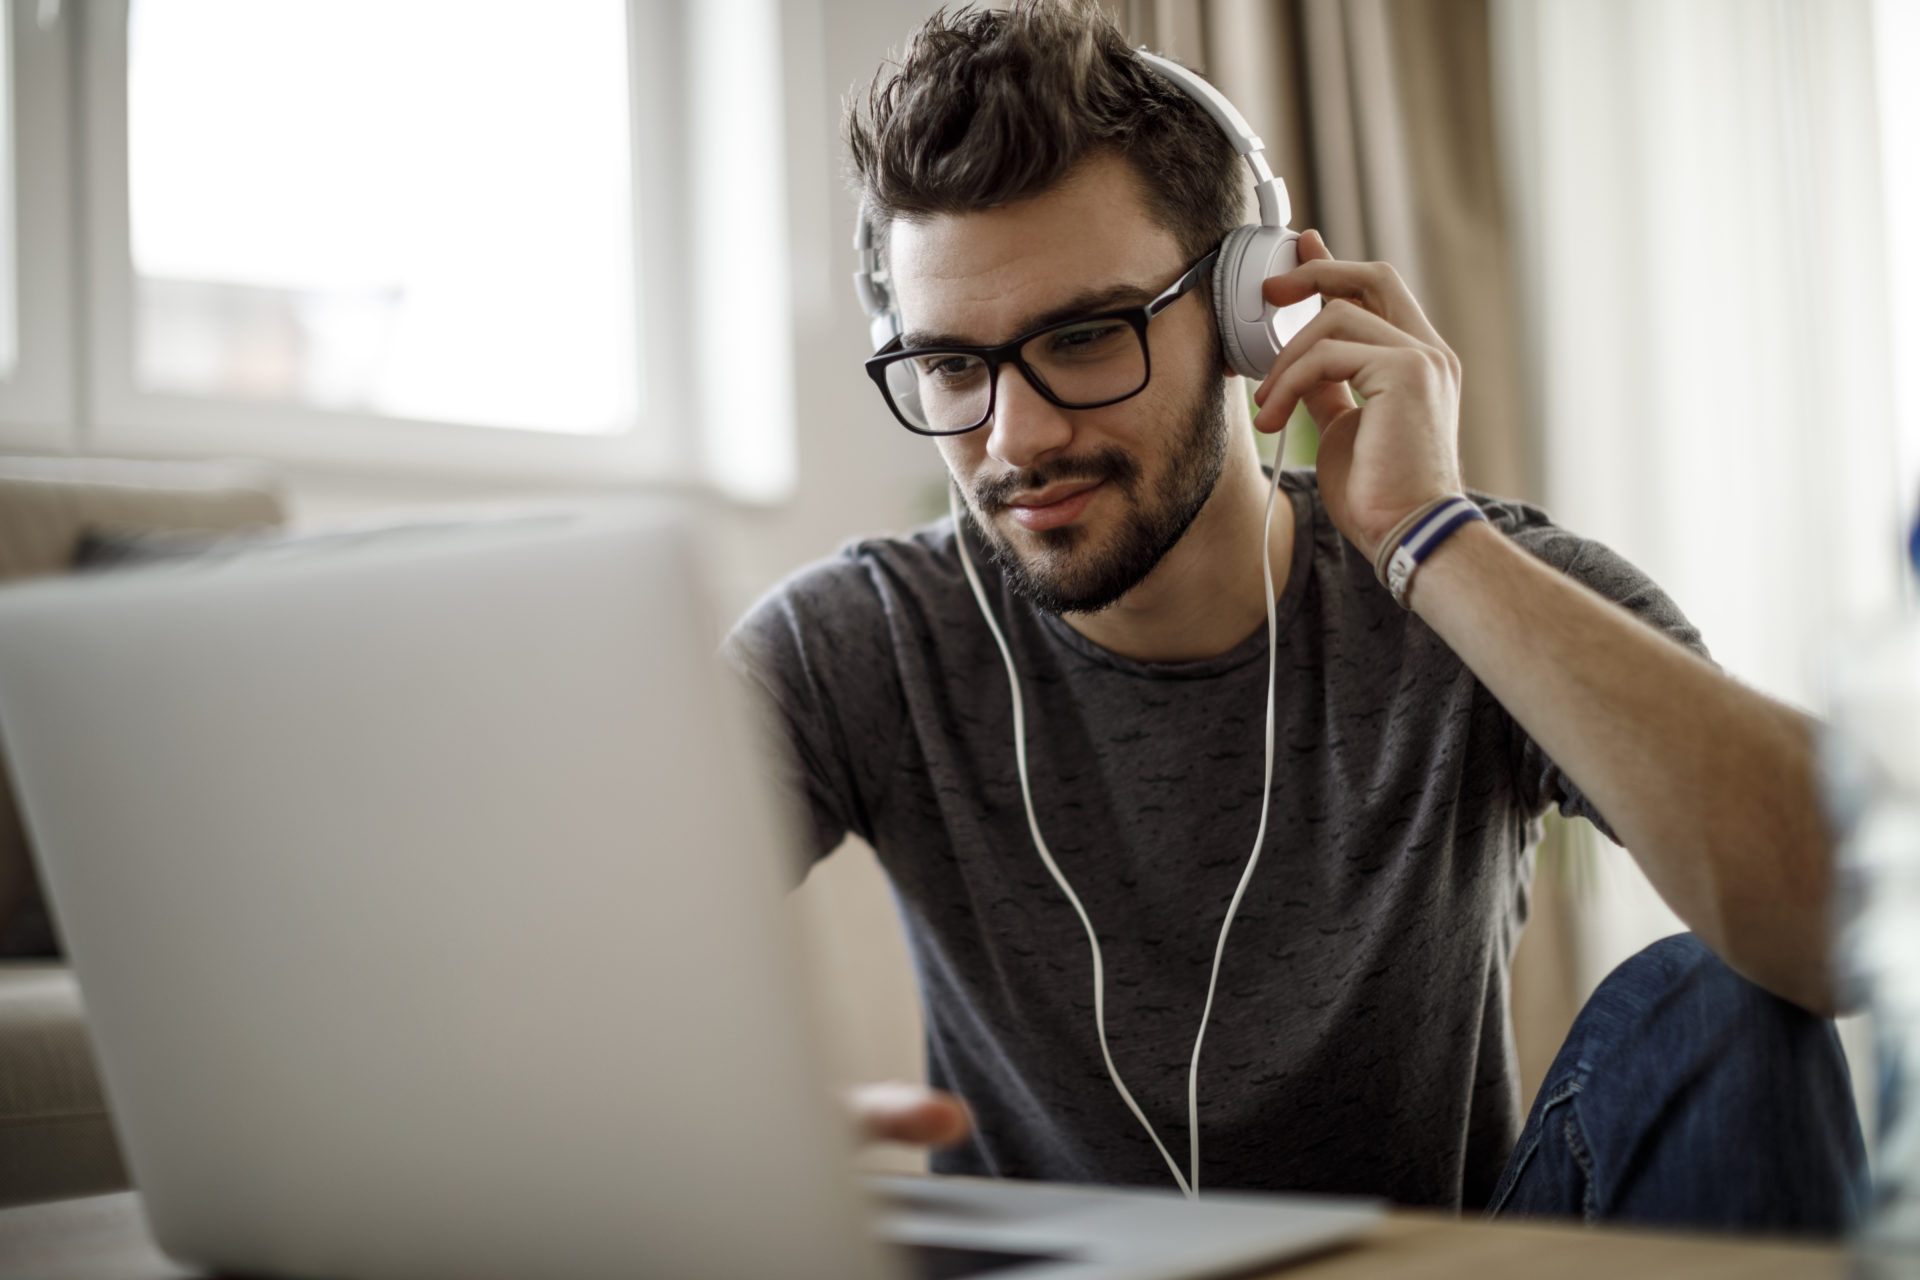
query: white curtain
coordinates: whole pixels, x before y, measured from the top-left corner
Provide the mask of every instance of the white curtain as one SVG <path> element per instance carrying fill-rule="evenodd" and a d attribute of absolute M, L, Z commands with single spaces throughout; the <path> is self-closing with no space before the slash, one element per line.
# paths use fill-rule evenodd
<path fill-rule="evenodd" d="M 1887 220 L 1896 420 L 1899 428 L 1901 493 L 1911 503 L 1920 503 L 1920 73 L 1920 5 L 1908 0 L 1875 0 L 1874 19 L 1884 193 Z"/>
<path fill-rule="evenodd" d="M 1825 706 L 1825 670 L 1850 630 L 1899 606 L 1901 523 L 1913 494 L 1896 408 L 1895 290 L 1888 277 L 1907 231 L 1887 215 L 1900 164 L 1891 143 L 1913 131 L 1876 96 L 1875 0 L 1495 0 L 1495 66 L 1528 338 L 1529 414 L 1542 433 L 1546 503 L 1562 524 L 1610 544 L 1661 583 L 1702 630 L 1719 663 L 1741 680 L 1818 714 Z M 1621 850 L 1597 850 L 1579 915 L 1583 987 L 1650 939 L 1680 928 Z"/>

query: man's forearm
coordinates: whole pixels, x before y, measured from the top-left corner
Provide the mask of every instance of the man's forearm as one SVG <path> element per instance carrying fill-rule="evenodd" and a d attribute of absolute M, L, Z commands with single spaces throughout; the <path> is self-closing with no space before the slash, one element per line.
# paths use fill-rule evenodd
<path fill-rule="evenodd" d="M 1414 581 L 1410 603 L 1602 813 L 1676 913 L 1736 970 L 1814 1012 L 1831 1013 L 1830 938 L 1831 867 L 1816 788 L 1812 726 L 1804 716 L 1735 682 L 1617 606 L 1530 555 L 1486 524 L 1474 524 L 1454 536 L 1431 557 Z"/>

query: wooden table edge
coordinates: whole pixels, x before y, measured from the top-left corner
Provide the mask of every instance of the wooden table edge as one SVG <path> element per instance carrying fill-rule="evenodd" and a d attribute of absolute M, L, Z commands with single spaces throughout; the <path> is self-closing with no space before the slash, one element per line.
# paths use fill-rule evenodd
<path fill-rule="evenodd" d="M 1841 1244 L 1789 1239 L 1770 1240 L 1514 1220 L 1488 1221 L 1427 1210 L 1393 1209 L 1366 1242 L 1307 1259 L 1266 1274 L 1288 1280 L 1392 1280 L 1399 1277 L 1469 1275 L 1478 1280 L 1619 1280 L 1663 1280 L 1667 1277 L 1766 1278 L 1839 1278 L 1849 1271 L 1849 1255 Z M 118 1193 L 0 1209 L 0 1276 L 20 1280 L 180 1280 L 202 1274 L 168 1260 L 151 1241 L 136 1192 Z"/>

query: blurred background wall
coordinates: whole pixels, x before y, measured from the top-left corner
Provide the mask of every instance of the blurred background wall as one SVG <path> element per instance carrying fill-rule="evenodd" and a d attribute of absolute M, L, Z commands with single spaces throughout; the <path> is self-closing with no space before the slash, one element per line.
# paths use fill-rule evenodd
<path fill-rule="evenodd" d="M 836 136 L 842 105 L 934 6 L 921 0 L 558 0 L 537 7 L 444 0 L 9 0 L 0 33 L 7 148 L 0 169 L 0 452 L 25 456 L 256 457 L 280 471 L 296 524 L 384 521 L 431 507 L 695 488 L 716 494 L 715 555 L 727 617 L 790 571 L 857 535 L 912 526 L 938 509 L 938 455 L 893 424 L 859 367 L 868 339 L 850 290 L 852 213 Z M 1920 101 L 1920 6 L 1886 0 L 1107 0 L 1131 35 L 1211 74 L 1259 129 L 1294 196 L 1295 226 L 1320 226 L 1337 255 L 1394 262 L 1466 364 L 1461 450 L 1469 484 L 1544 504 L 1564 524 L 1614 545 L 1670 590 L 1735 676 L 1816 713 L 1840 638 L 1903 599 L 1898 536 L 1920 478 Z M 1515 982 L 1524 1080 L 1536 1082 L 1579 1002 L 1614 962 L 1675 925 L 1630 861 L 1582 824 L 1551 826 Z M 915 999 L 887 893 L 868 852 L 852 846 L 818 867 L 794 903 L 811 941 L 841 1080 L 912 1076 L 921 1070 Z M 1311 461 L 1312 430 L 1302 423 L 1290 460 Z"/>

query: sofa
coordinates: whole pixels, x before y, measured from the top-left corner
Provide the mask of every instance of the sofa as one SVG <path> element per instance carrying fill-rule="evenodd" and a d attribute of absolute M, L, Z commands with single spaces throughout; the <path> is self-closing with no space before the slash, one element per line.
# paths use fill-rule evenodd
<path fill-rule="evenodd" d="M 0 768 L 0 1206 L 120 1190 L 129 1184 L 85 1029 L 81 995 L 73 974 L 61 957 L 57 921 L 39 891 L 30 844 L 6 771 Z M 287 508 L 280 480 L 269 468 L 246 462 L 139 462 L 92 458 L 0 457 L 0 584 L 72 571 L 83 545 L 93 538 L 170 533 L 222 534 L 280 527 Z"/>

